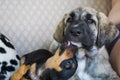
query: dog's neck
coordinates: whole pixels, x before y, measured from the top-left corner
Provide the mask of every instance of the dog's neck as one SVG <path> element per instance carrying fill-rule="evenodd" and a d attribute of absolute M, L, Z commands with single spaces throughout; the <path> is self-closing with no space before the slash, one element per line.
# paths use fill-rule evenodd
<path fill-rule="evenodd" d="M 87 58 L 89 57 L 85 57 L 81 59 L 77 59 L 78 61 L 78 66 L 76 74 L 78 75 L 81 80 L 94 80 L 92 78 L 92 74 L 94 74 L 94 72 L 92 73 L 93 68 L 94 70 L 93 65 L 96 65 L 96 61 L 97 57 Z M 96 54 L 96 56 L 97 56 L 97 55 Z"/>

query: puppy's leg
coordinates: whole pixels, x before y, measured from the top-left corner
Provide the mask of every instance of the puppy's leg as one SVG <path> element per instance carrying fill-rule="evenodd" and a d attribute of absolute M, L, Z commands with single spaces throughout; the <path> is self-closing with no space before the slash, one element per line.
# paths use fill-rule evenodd
<path fill-rule="evenodd" d="M 11 80 L 21 80 L 21 79 L 26 72 L 27 72 L 30 67 L 30 65 L 21 65 L 17 72 L 16 72 L 12 75 Z"/>

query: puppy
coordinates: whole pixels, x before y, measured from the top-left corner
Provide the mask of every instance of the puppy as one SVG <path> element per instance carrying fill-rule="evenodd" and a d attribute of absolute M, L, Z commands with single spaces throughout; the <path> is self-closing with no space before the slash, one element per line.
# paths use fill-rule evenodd
<path fill-rule="evenodd" d="M 81 56 L 79 58 L 79 54 L 81 55 L 81 50 L 79 51 L 78 52 L 77 58 L 78 62 L 78 68 L 76 72 L 76 75 L 77 73 L 80 79 L 80 80 L 102 80 L 107 79 L 100 75 L 103 74 L 105 71 L 105 76 L 106 78 L 108 74 L 110 78 L 111 77 L 113 77 L 110 75 L 114 74 L 113 78 L 115 76 L 117 77 L 116 73 L 112 70 L 111 66 L 108 61 L 108 58 L 107 58 L 103 60 L 100 60 L 104 58 L 104 55 L 107 55 L 106 49 L 110 44 L 113 41 L 119 36 L 119 31 L 108 19 L 103 13 L 97 11 L 92 8 L 85 7 L 81 7 L 74 10 L 69 13 L 65 14 L 65 15 L 58 25 L 55 31 L 54 36 L 55 41 L 54 42 L 50 47 L 50 50 L 53 51 L 55 50 L 55 46 L 56 47 L 62 43 L 67 41 L 71 41 L 71 43 L 75 45 L 79 48 L 83 48 L 86 52 L 87 50 L 87 56 L 93 60 L 90 61 L 88 60 L 92 65 L 96 67 L 91 67 L 91 65 L 87 65 L 88 66 L 86 70 L 85 66 L 86 68 L 86 65 L 81 62 Z M 102 55 L 103 58 L 99 58 L 99 56 L 97 59 L 100 65 L 105 67 L 106 66 L 107 66 L 104 72 L 100 71 L 104 69 L 102 66 L 100 70 L 98 69 L 96 69 L 97 73 L 98 73 L 97 77 L 100 76 L 100 79 L 98 78 L 94 79 L 90 78 L 83 79 L 81 75 L 83 73 L 79 73 L 81 69 L 82 68 L 84 68 L 82 71 L 83 72 L 90 68 L 91 72 L 89 71 L 87 71 L 91 74 L 95 73 L 91 71 L 94 69 L 92 68 L 98 68 L 92 63 L 96 62 L 96 59 L 93 58 L 95 58 L 100 55 Z M 104 51 L 104 52 L 100 53 L 102 47 Z M 104 65 L 100 62 L 105 61 L 103 62 L 104 64 L 106 65 Z M 85 59 L 83 59 L 84 61 L 82 62 L 86 61 Z M 81 63 L 80 67 L 79 64 L 79 63 Z M 81 66 L 82 64 L 84 66 L 82 67 Z M 106 47 L 106 48 L 104 47 L 105 45 Z M 96 75 L 94 76 L 95 78 L 96 76 Z M 104 63 L 108 63 L 106 64 Z M 98 64 L 97 65 L 98 67 Z"/>
<path fill-rule="evenodd" d="M 59 47 L 54 55 L 52 55 L 52 53 L 46 50 L 40 50 L 42 49 L 35 51 L 34 51 L 30 53 L 23 56 L 21 60 L 22 64 L 19 70 L 13 75 L 11 80 L 22 80 L 26 79 L 33 80 L 68 80 L 75 72 L 77 68 L 77 62 L 75 56 L 76 51 L 77 53 L 77 47 L 73 45 L 72 45 L 69 43 L 65 43 L 63 44 Z"/>

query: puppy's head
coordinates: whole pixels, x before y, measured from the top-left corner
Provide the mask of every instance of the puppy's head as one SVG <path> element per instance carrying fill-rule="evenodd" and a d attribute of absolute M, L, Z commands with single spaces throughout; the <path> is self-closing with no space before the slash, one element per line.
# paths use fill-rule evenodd
<path fill-rule="evenodd" d="M 77 47 L 73 45 L 72 45 L 69 43 L 66 43 L 62 44 L 60 48 L 58 48 L 54 56 L 48 59 L 45 64 L 45 68 L 46 68 L 41 75 L 40 79 L 43 80 L 66 80 L 70 78 L 75 72 L 77 68 L 77 62 L 75 56 L 76 50 L 77 52 Z"/>
<path fill-rule="evenodd" d="M 108 20 L 106 16 L 102 13 L 95 10 L 91 8 L 85 7 L 84 8 L 80 7 L 82 8 L 78 8 L 65 15 L 60 23 L 59 23 L 57 28 L 54 34 L 54 36 L 55 40 L 61 43 L 65 41 L 71 41 L 76 44 L 76 42 L 78 47 L 83 47 L 87 49 L 90 49 L 94 46 L 92 45 L 97 45 L 99 48 L 103 46 L 103 45 L 108 43 L 109 42 L 115 37 L 117 30 L 114 25 L 110 22 Z"/>

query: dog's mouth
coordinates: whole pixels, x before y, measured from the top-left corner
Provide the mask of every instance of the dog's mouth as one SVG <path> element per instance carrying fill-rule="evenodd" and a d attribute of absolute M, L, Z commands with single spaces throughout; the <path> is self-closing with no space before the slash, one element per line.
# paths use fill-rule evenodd
<path fill-rule="evenodd" d="M 68 48 L 70 45 L 71 45 L 77 48 L 79 48 L 83 47 L 81 42 L 75 40 L 69 39 L 67 40 L 66 40 Z M 74 48 L 73 49 L 74 51 Z"/>
<path fill-rule="evenodd" d="M 77 53 L 76 52 L 78 49 L 77 43 L 76 45 L 73 41 L 67 40 L 67 41 L 61 44 L 60 49 L 60 56 L 62 52 L 63 53 L 65 50 L 70 51 L 73 53 Z M 79 44 L 78 43 L 78 45 L 79 45 Z"/>
<path fill-rule="evenodd" d="M 78 36 L 74 36 L 69 32 L 66 34 L 65 41 L 69 41 L 80 42 L 80 38 L 79 40 Z"/>
<path fill-rule="evenodd" d="M 65 36 L 64 41 L 67 42 L 71 43 L 71 44 L 76 46 L 79 47 L 84 47 L 82 45 L 81 38 L 77 37 L 79 36 L 74 36 L 69 32 L 67 32 Z"/>
<path fill-rule="evenodd" d="M 79 42 L 80 41 L 77 37 L 71 36 L 68 38 L 68 40 L 76 42 Z"/>
<path fill-rule="evenodd" d="M 92 48 L 93 44 L 93 39 L 91 39 L 91 40 L 77 37 L 71 35 L 71 36 L 68 35 L 65 40 L 65 41 L 70 42 L 72 43 L 70 44 L 77 46 L 79 48 L 84 48 L 88 50 L 90 50 Z M 91 42 L 90 43 L 90 41 L 91 41 Z"/>
<path fill-rule="evenodd" d="M 78 47 L 79 48 L 83 47 L 81 42 L 77 42 L 71 41 L 71 45 L 72 44 Z"/>

